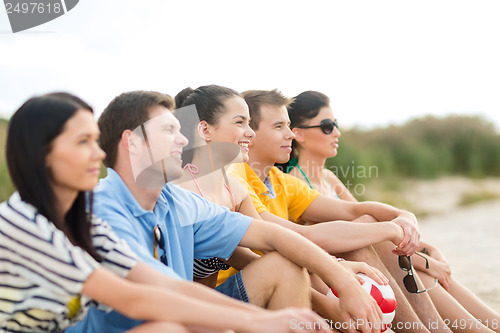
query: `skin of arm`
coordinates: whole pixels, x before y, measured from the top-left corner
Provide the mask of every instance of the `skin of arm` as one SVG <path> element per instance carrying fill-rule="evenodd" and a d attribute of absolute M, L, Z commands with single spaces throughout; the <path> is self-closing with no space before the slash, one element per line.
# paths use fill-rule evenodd
<path fill-rule="evenodd" d="M 185 297 L 182 292 L 176 292 L 169 288 L 160 288 L 150 285 L 135 283 L 130 279 L 125 280 L 102 268 L 97 268 L 89 277 L 84 284 L 82 293 L 113 308 L 129 317 L 143 320 L 164 321 L 199 326 L 204 326 L 216 329 L 222 329 L 227 328 L 238 329 L 242 328 L 233 317 L 210 308 L 210 304 L 191 297 Z M 241 322 L 251 323 L 251 315 L 253 311 L 234 309 L 233 315 L 240 318 Z M 136 279 L 138 274 L 133 272 L 134 267 L 129 275 Z M 193 311 L 198 315 L 192 316 Z M 232 310 L 229 306 L 227 310 Z"/>
<path fill-rule="evenodd" d="M 315 243 L 329 253 L 342 253 L 365 247 L 380 242 L 388 240 L 394 243 L 396 246 L 400 244 L 404 236 L 402 228 L 396 224 L 392 222 L 370 223 L 372 224 L 341 221 L 330 222 L 305 226 L 286 220 L 267 211 L 259 214 L 256 210 L 251 198 L 246 190 L 238 180 L 230 187 L 236 191 L 244 190 L 246 194 L 241 202 L 238 211 L 244 215 L 274 223 L 298 233 Z"/>
<path fill-rule="evenodd" d="M 394 253 L 410 255 L 418 249 L 420 238 L 417 221 L 415 215 L 407 211 L 397 209 L 389 205 L 377 202 L 365 201 L 367 202 L 351 202 L 336 199 L 320 194 L 309 206 L 302 215 L 302 219 L 308 223 L 315 224 L 321 222 L 336 220 L 340 220 L 351 221 L 363 215 L 371 215 L 379 221 L 391 221 L 401 226 L 404 231 L 404 238 Z"/>
<path fill-rule="evenodd" d="M 402 242 L 400 243 L 398 248 L 393 252 L 398 255 L 409 255 L 415 252 L 418 248 L 418 244 L 420 241 L 420 237 L 418 229 L 418 224 L 415 216 L 411 212 L 401 211 L 404 212 L 402 219 L 396 219 L 393 221 L 404 229 L 405 236 Z M 356 203 L 358 202 L 336 175 L 330 170 L 323 168 L 323 176 L 332 188 L 334 188 L 339 197 L 342 201 L 346 201 Z M 375 216 L 378 221 L 386 221 L 391 219 L 382 219 Z M 302 175 L 298 175 L 300 179 L 304 181 Z M 372 213 L 367 214 L 374 216 Z M 388 206 L 390 207 L 395 209 L 394 207 Z"/>
<path fill-rule="evenodd" d="M 253 306 L 223 296 L 208 288 L 184 281 L 178 281 L 169 278 L 143 264 L 139 263 L 131 271 L 126 279 L 121 278 L 101 267 L 95 270 L 84 283 L 82 293 L 98 301 L 103 303 L 132 318 L 153 321 L 163 321 L 222 330 L 229 329 L 244 332 L 260 332 L 270 327 L 279 332 L 288 332 L 291 319 L 303 320 L 304 322 L 321 321 L 320 317 L 307 310 L 299 310 L 291 309 L 271 313 Z M 327 328 L 322 328 L 320 332 L 330 332 Z M 311 332 L 305 329 L 299 332 Z M 214 302 L 219 305 L 214 307 Z"/>
<path fill-rule="evenodd" d="M 337 221 L 307 226 L 300 225 L 281 218 L 268 212 L 264 212 L 258 214 L 250 196 L 245 188 L 237 180 L 237 184 L 231 184 L 232 190 L 237 193 L 244 191 L 245 195 L 237 211 L 243 214 L 252 217 L 257 220 L 261 219 L 281 226 L 300 234 L 322 248 L 329 253 L 340 253 L 349 251 L 366 246 L 378 241 L 391 240 L 396 245 L 400 243 L 403 238 L 403 232 L 402 228 L 392 222 L 376 223 L 369 224 Z M 365 271 L 359 270 L 355 272 L 362 272 L 367 274 L 381 284 L 385 284 L 385 278 L 381 273 L 368 270 Z M 239 254 L 233 255 L 230 260 L 237 260 L 236 256 L 246 254 L 246 251 L 242 251 L 238 250 Z M 250 255 L 254 255 L 252 251 Z"/>
<path fill-rule="evenodd" d="M 323 173 L 324 177 L 330 185 L 335 191 L 341 200 L 354 202 L 358 202 L 357 201 L 347 188 L 340 180 L 332 171 L 327 169 L 323 169 Z"/>
<path fill-rule="evenodd" d="M 329 253 L 343 253 L 358 249 L 380 242 L 388 240 L 398 246 L 403 239 L 404 234 L 402 228 L 393 222 L 383 222 L 370 224 L 344 221 L 335 221 L 315 224 L 308 226 L 304 226 L 288 221 L 268 212 L 262 212 L 260 215 L 263 220 L 272 222 L 297 232 L 313 242 Z"/>
<path fill-rule="evenodd" d="M 342 317 L 347 321 L 351 318 L 363 319 L 365 323 L 380 323 L 382 318 L 380 309 L 372 297 L 361 288 L 360 283 L 356 275 L 335 260 L 328 254 L 313 243 L 296 233 L 280 226 L 270 223 L 263 223 L 257 220 L 253 220 L 239 245 L 260 250 L 264 252 L 271 251 L 277 251 L 286 258 L 316 274 L 329 286 L 337 290 L 339 294 Z"/>

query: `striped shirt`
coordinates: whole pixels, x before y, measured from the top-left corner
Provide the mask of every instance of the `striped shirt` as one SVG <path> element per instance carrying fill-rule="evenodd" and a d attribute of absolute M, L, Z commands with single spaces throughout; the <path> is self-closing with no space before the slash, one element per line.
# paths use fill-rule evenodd
<path fill-rule="evenodd" d="M 81 248 L 71 244 L 67 237 L 31 205 L 22 201 L 17 191 L 8 200 L 0 205 L 0 332 L 37 332 L 46 331 L 55 332 L 63 330 L 82 319 L 91 301 L 81 294 L 84 283 L 88 277 L 100 264 Z M 102 265 L 124 277 L 137 262 L 136 256 L 123 241 L 114 234 L 108 224 L 94 217 L 92 221 L 91 233 L 93 237 L 93 244 L 103 259 Z"/>

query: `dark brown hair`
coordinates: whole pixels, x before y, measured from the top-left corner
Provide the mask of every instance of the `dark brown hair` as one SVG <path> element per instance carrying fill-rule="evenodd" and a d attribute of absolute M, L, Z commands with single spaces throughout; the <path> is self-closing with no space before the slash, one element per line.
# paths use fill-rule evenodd
<path fill-rule="evenodd" d="M 245 100 L 248 105 L 251 120 L 250 125 L 253 130 L 257 130 L 261 120 L 260 106 L 264 105 L 269 105 L 281 107 L 284 106 L 286 107 L 290 104 L 291 100 L 285 96 L 279 91 L 276 89 L 271 90 L 249 90 L 240 94 Z"/>
<path fill-rule="evenodd" d="M 19 193 L 22 200 L 32 205 L 45 217 L 64 233 L 75 245 L 80 247 L 90 254 L 94 259 L 101 261 L 102 257 L 98 254 L 93 245 L 91 233 L 92 192 L 87 196 L 86 192 L 80 191 L 62 222 L 58 213 L 56 198 L 51 185 L 52 172 L 46 165 L 46 158 L 52 149 L 54 140 L 62 133 L 67 122 L 80 110 L 93 113 L 92 108 L 80 98 L 67 93 L 53 93 L 29 99 L 14 113 L 9 123 L 6 146 L 6 155 L 10 176 Z"/>
<path fill-rule="evenodd" d="M 101 147 L 107 154 L 103 162 L 107 167 L 113 168 L 116 163 L 118 148 L 118 144 L 121 138 L 122 134 L 125 130 L 133 130 L 142 124 L 149 120 L 149 111 L 154 107 L 159 105 L 173 111 L 175 104 L 173 99 L 168 95 L 157 92 L 147 91 L 134 91 L 121 94 L 113 99 L 103 112 L 98 121 L 98 125 L 101 132 L 99 143 Z"/>

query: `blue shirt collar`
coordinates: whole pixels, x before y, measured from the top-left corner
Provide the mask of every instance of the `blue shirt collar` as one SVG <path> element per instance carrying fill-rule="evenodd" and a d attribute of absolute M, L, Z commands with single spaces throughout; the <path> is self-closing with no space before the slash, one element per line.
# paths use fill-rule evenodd
<path fill-rule="evenodd" d="M 276 198 L 276 194 L 273 186 L 269 178 L 269 175 L 265 177 L 264 183 L 268 189 L 268 193 L 263 193 L 263 194 L 268 196 L 272 199 L 274 199 Z"/>
<path fill-rule="evenodd" d="M 128 188 L 121 177 L 115 170 L 111 168 L 107 168 L 107 177 L 101 180 L 96 188 L 98 190 L 100 186 L 107 186 L 105 185 L 108 181 L 113 186 L 115 194 L 118 198 L 130 211 L 134 217 L 139 217 L 151 213 L 150 211 L 143 209 Z M 165 196 L 160 195 L 156 202 L 154 210 L 161 208 L 168 212 L 168 204 L 164 197 Z"/>

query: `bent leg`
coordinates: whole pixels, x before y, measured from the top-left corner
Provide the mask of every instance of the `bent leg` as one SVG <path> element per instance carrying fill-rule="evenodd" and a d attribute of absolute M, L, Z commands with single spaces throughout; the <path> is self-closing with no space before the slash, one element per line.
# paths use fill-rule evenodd
<path fill-rule="evenodd" d="M 500 333 L 500 315 L 492 309 L 467 288 L 452 278 L 450 284 L 450 291 L 452 296 L 468 311 L 476 318 L 480 320 L 495 332 Z"/>
<path fill-rule="evenodd" d="M 397 256 L 392 253 L 394 246 L 391 242 L 383 242 L 375 245 L 374 247 L 385 266 L 394 278 L 403 294 L 411 305 L 415 312 L 423 323 L 426 324 L 430 331 L 435 332 L 450 332 L 451 330 L 447 327 L 433 303 L 431 299 L 427 293 L 415 294 L 407 292 L 403 284 L 403 279 L 406 275 L 406 272 L 399 267 Z M 417 272 L 415 272 L 415 277 L 419 282 L 419 278 Z M 419 285 L 423 285 L 420 282 Z"/>
<path fill-rule="evenodd" d="M 472 315 L 449 293 L 439 284 L 434 288 L 427 292 L 431 298 L 437 309 L 442 317 L 449 326 L 452 331 L 458 333 L 481 333 L 485 332 L 492 333 L 494 332 L 485 326 Z M 435 280 L 432 276 L 422 272 L 418 272 L 420 277 L 425 286 L 429 286 L 433 284 Z"/>
<path fill-rule="evenodd" d="M 309 275 L 306 270 L 285 258 L 276 252 L 271 252 L 253 261 L 249 264 L 241 271 L 245 288 L 249 297 L 250 303 L 270 309 L 281 309 L 292 306 L 302 308 L 311 308 L 310 280 Z"/>

